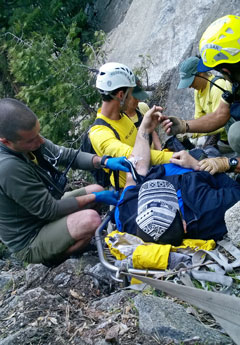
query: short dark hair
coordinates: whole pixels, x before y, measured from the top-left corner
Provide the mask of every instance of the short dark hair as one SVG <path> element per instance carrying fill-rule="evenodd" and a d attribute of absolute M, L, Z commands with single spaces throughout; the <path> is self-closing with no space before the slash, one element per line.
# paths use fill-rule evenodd
<path fill-rule="evenodd" d="M 116 89 L 112 91 L 111 90 L 111 95 L 110 94 L 106 95 L 103 93 L 101 93 L 101 92 L 105 92 L 102 90 L 100 90 L 101 95 L 102 95 L 102 100 L 106 102 L 110 102 L 113 98 L 111 96 L 112 95 L 116 95 L 119 91 L 123 91 L 125 93 L 127 91 L 128 87 L 121 87 L 117 89 Z"/>
<path fill-rule="evenodd" d="M 35 114 L 33 113 L 31 109 L 21 102 L 15 99 L 9 98 L 0 99 L 0 137 L 5 138 L 10 141 L 15 142 L 21 138 L 18 133 L 21 129 L 27 131 L 32 129 L 36 124 L 37 118 Z"/>

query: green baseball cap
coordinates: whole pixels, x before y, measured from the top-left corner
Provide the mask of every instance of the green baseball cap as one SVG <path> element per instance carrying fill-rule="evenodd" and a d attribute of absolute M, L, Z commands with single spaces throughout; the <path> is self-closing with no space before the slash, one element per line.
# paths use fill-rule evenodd
<path fill-rule="evenodd" d="M 179 73 L 180 77 L 180 81 L 177 88 L 180 89 L 187 88 L 193 83 L 195 76 L 198 72 L 197 68 L 200 59 L 197 57 L 191 57 L 182 62 L 182 63 L 180 66 Z"/>
<path fill-rule="evenodd" d="M 135 79 L 136 85 L 133 89 L 132 94 L 133 97 L 140 101 L 144 101 L 148 99 L 149 97 L 148 95 L 143 89 L 141 82 L 138 77 L 135 76 Z"/>

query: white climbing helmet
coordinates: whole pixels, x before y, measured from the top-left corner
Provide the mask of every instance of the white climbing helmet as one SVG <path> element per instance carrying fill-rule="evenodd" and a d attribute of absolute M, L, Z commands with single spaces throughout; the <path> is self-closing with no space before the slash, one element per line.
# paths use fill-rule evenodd
<path fill-rule="evenodd" d="M 121 87 L 134 87 L 136 86 L 135 77 L 131 69 L 129 68 L 125 65 L 124 64 L 111 62 L 112 63 L 107 63 L 100 67 L 99 72 L 97 76 L 96 85 L 97 88 L 103 91 L 104 94 L 108 94 L 112 91 L 117 89 Z"/>

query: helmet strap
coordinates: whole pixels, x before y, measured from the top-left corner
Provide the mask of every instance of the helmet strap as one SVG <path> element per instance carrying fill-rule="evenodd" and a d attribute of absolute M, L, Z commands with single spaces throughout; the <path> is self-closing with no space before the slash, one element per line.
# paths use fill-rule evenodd
<path fill-rule="evenodd" d="M 110 94 L 108 95 L 113 99 L 119 101 L 121 108 L 124 106 L 126 98 L 127 98 L 130 88 L 128 88 L 124 94 L 124 95 L 123 99 L 121 99 L 118 97 L 114 95 Z"/>
<path fill-rule="evenodd" d="M 118 97 L 114 95 L 110 94 L 108 94 L 111 98 L 120 102 L 121 102 L 121 99 Z"/>
<path fill-rule="evenodd" d="M 121 109 L 124 105 L 129 92 L 130 88 L 128 88 L 125 93 L 123 98 L 120 102 Z"/>

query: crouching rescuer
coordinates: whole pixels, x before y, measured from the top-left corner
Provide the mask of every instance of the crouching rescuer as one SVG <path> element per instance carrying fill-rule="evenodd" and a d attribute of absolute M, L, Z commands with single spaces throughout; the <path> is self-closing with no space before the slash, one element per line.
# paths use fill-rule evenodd
<path fill-rule="evenodd" d="M 30 263 L 42 263 L 46 265 L 55 265 L 61 263 L 74 252 L 84 249 L 94 235 L 96 229 L 102 220 L 95 208 L 97 202 L 103 202 L 107 204 L 115 204 L 118 198 L 115 191 L 105 191 L 101 185 L 94 184 L 64 194 L 64 188 L 67 181 L 66 174 L 60 172 L 55 166 L 61 165 L 68 170 L 70 166 L 74 169 L 92 170 L 105 167 L 112 170 L 130 171 L 126 166 L 124 157 L 115 158 L 107 157 L 101 157 L 54 144 L 40 135 L 40 124 L 35 114 L 26 105 L 14 99 L 6 98 L 0 100 L 0 240 L 20 259 Z"/>

